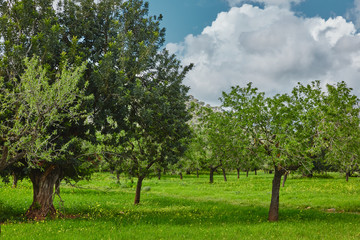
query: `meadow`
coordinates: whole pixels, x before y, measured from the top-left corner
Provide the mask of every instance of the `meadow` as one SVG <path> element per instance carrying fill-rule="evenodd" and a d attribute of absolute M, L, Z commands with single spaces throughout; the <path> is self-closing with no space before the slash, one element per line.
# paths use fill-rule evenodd
<path fill-rule="evenodd" d="M 235 174 L 229 174 L 227 183 L 223 181 L 222 176 L 216 175 L 214 184 L 209 184 L 208 175 L 201 175 L 199 179 L 192 175 L 185 175 L 182 181 L 178 176 L 163 176 L 161 180 L 154 178 L 144 180 L 140 205 L 133 206 L 135 183 L 123 177 L 118 185 L 114 176 L 107 173 L 95 173 L 90 181 L 81 181 L 75 187 L 67 184 L 61 184 L 61 196 L 63 202 L 56 196 L 55 205 L 66 217 L 38 222 L 25 220 L 23 216 L 32 201 L 32 185 L 27 181 L 21 181 L 16 189 L 12 189 L 10 184 L 0 183 L 0 222 L 2 222 L 0 239 L 164 239 L 348 239 L 360 239 L 360 178 L 351 178 L 347 183 L 343 176 L 336 173 L 323 177 L 305 178 L 295 175 L 290 175 L 285 185 L 280 192 L 280 220 L 275 223 L 270 223 L 266 220 L 270 203 L 272 175 L 263 173 L 257 175 L 251 174 L 246 178 L 243 174 L 238 180 Z"/>

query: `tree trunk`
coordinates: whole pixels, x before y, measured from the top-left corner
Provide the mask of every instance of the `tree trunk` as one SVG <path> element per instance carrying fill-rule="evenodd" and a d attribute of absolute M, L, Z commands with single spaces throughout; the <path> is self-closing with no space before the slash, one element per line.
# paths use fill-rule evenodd
<path fill-rule="evenodd" d="M 210 168 L 210 183 L 213 183 L 214 181 L 214 173 L 215 169 L 214 168 Z"/>
<path fill-rule="evenodd" d="M 138 179 L 136 188 L 136 192 L 135 196 L 134 205 L 138 205 L 140 202 L 140 196 L 141 192 L 142 182 L 144 178 L 145 177 L 139 176 Z"/>
<path fill-rule="evenodd" d="M 50 165 L 43 171 L 37 169 L 30 171 L 30 179 L 33 185 L 33 200 L 32 204 L 26 212 L 26 216 L 28 219 L 41 220 L 45 219 L 48 216 L 56 216 L 56 210 L 53 204 L 54 197 L 53 193 L 54 191 L 54 187 L 60 176 L 60 172 L 58 168 L 54 165 Z"/>
<path fill-rule="evenodd" d="M 17 186 L 18 178 L 16 174 L 15 173 L 11 174 L 13 175 L 13 181 L 12 188 L 16 188 Z"/>
<path fill-rule="evenodd" d="M 186 170 L 186 174 L 189 175 L 191 175 L 191 171 L 190 170 Z"/>
<path fill-rule="evenodd" d="M 60 184 L 62 179 L 60 177 L 56 180 L 55 185 L 55 192 L 59 197 L 60 195 Z"/>
<path fill-rule="evenodd" d="M 199 170 L 197 168 L 196 173 L 197 178 L 199 178 Z"/>
<path fill-rule="evenodd" d="M 160 168 L 157 170 L 157 176 L 158 180 L 161 180 L 161 172 L 162 172 Z"/>
<path fill-rule="evenodd" d="M 282 186 L 283 188 L 287 179 L 288 173 L 287 171 L 284 175 Z"/>
<path fill-rule="evenodd" d="M 255 167 L 255 171 L 254 169 L 255 172 L 255 175 L 257 175 L 257 169 Z"/>
<path fill-rule="evenodd" d="M 179 175 L 181 180 L 183 179 L 183 175 L 180 171 Z"/>
<path fill-rule="evenodd" d="M 350 172 L 346 172 L 346 182 L 350 181 L 349 180 L 350 174 Z"/>
<path fill-rule="evenodd" d="M 281 169 L 279 171 L 278 167 L 275 167 L 275 172 L 272 184 L 272 191 L 271 202 L 269 212 L 268 220 L 271 222 L 278 221 L 279 203 L 279 196 L 281 180 L 282 175 L 285 173 L 285 170 Z"/>
<path fill-rule="evenodd" d="M 240 176 L 240 168 L 237 168 L 237 177 L 239 180 Z"/>
<path fill-rule="evenodd" d="M 227 181 L 226 172 L 224 168 L 222 168 L 222 171 L 225 183 Z"/>
<path fill-rule="evenodd" d="M 246 173 L 246 177 L 250 176 L 249 175 L 249 170 L 247 168 Z"/>
<path fill-rule="evenodd" d="M 117 184 L 120 184 L 120 173 L 118 172 L 116 172 Z"/>

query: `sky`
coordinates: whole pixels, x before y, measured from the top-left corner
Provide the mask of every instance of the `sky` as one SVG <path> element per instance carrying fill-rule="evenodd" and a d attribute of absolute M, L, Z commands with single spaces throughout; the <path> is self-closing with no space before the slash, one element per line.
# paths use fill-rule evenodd
<path fill-rule="evenodd" d="M 187 76 L 183 82 L 191 88 L 189 94 L 212 105 L 220 105 L 219 99 L 223 91 L 228 92 L 232 86 L 239 85 L 244 86 L 249 82 L 270 96 L 279 93 L 290 93 L 297 83 L 307 84 L 315 80 L 321 80 L 323 85 L 344 81 L 353 89 L 354 94 L 360 95 L 360 0 L 149 0 L 150 6 L 150 15 L 163 14 L 162 26 L 166 28 L 166 40 L 165 47 L 172 53 L 176 54 L 184 65 L 194 63 L 195 67 Z"/>

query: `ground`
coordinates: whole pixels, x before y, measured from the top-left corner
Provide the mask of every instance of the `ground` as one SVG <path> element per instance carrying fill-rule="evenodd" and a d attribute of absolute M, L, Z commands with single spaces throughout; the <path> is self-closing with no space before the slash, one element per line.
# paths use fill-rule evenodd
<path fill-rule="evenodd" d="M 221 175 L 215 176 L 215 184 L 208 184 L 208 175 L 203 175 L 198 179 L 193 175 L 185 175 L 182 181 L 176 176 L 165 176 L 159 181 L 156 177 L 144 180 L 143 186 L 147 190 L 142 192 L 140 205 L 134 207 L 135 182 L 123 177 L 120 184 L 116 184 L 116 178 L 108 173 L 96 173 L 90 181 L 81 181 L 76 188 L 62 183 L 61 196 L 64 203 L 55 198 L 55 207 L 67 217 L 37 222 L 25 220 L 22 216 L 31 203 L 32 197 L 31 183 L 24 181 L 20 183 L 17 189 L 12 189 L 10 185 L 0 184 L 0 221 L 3 222 L 1 229 L 1 239 L 75 239 L 111 239 L 360 239 L 360 178 L 351 178 L 347 184 L 344 177 L 336 173 L 326 177 L 304 178 L 292 174 L 280 192 L 280 220 L 276 223 L 270 223 L 266 220 L 270 203 L 272 175 L 261 173 L 256 176 L 252 174 L 247 178 L 243 174 L 238 181 L 235 173 L 228 176 L 228 182 L 224 182 Z"/>

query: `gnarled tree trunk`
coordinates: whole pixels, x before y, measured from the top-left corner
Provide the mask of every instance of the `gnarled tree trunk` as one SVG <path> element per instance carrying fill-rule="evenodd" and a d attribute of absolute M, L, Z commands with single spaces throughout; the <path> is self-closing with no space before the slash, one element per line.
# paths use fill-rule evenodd
<path fill-rule="evenodd" d="M 44 219 L 49 216 L 53 216 L 56 215 L 56 210 L 53 204 L 54 196 L 54 187 L 60 176 L 60 172 L 59 168 L 54 165 L 51 165 L 47 167 L 46 166 L 45 171 L 43 171 L 36 169 L 31 171 L 30 175 L 30 179 L 33 185 L 33 200 L 32 204 L 25 214 L 28 219 L 40 220 Z"/>
<path fill-rule="evenodd" d="M 135 196 L 134 205 L 138 205 L 140 202 L 140 198 L 142 183 L 144 178 L 143 176 L 139 176 L 138 179 L 136 188 L 136 192 Z"/>
<path fill-rule="evenodd" d="M 272 184 L 272 191 L 271 202 L 269 212 L 268 220 L 271 222 L 278 221 L 279 205 L 279 196 L 281 180 L 282 175 L 286 172 L 283 168 L 275 166 L 275 172 Z"/>

